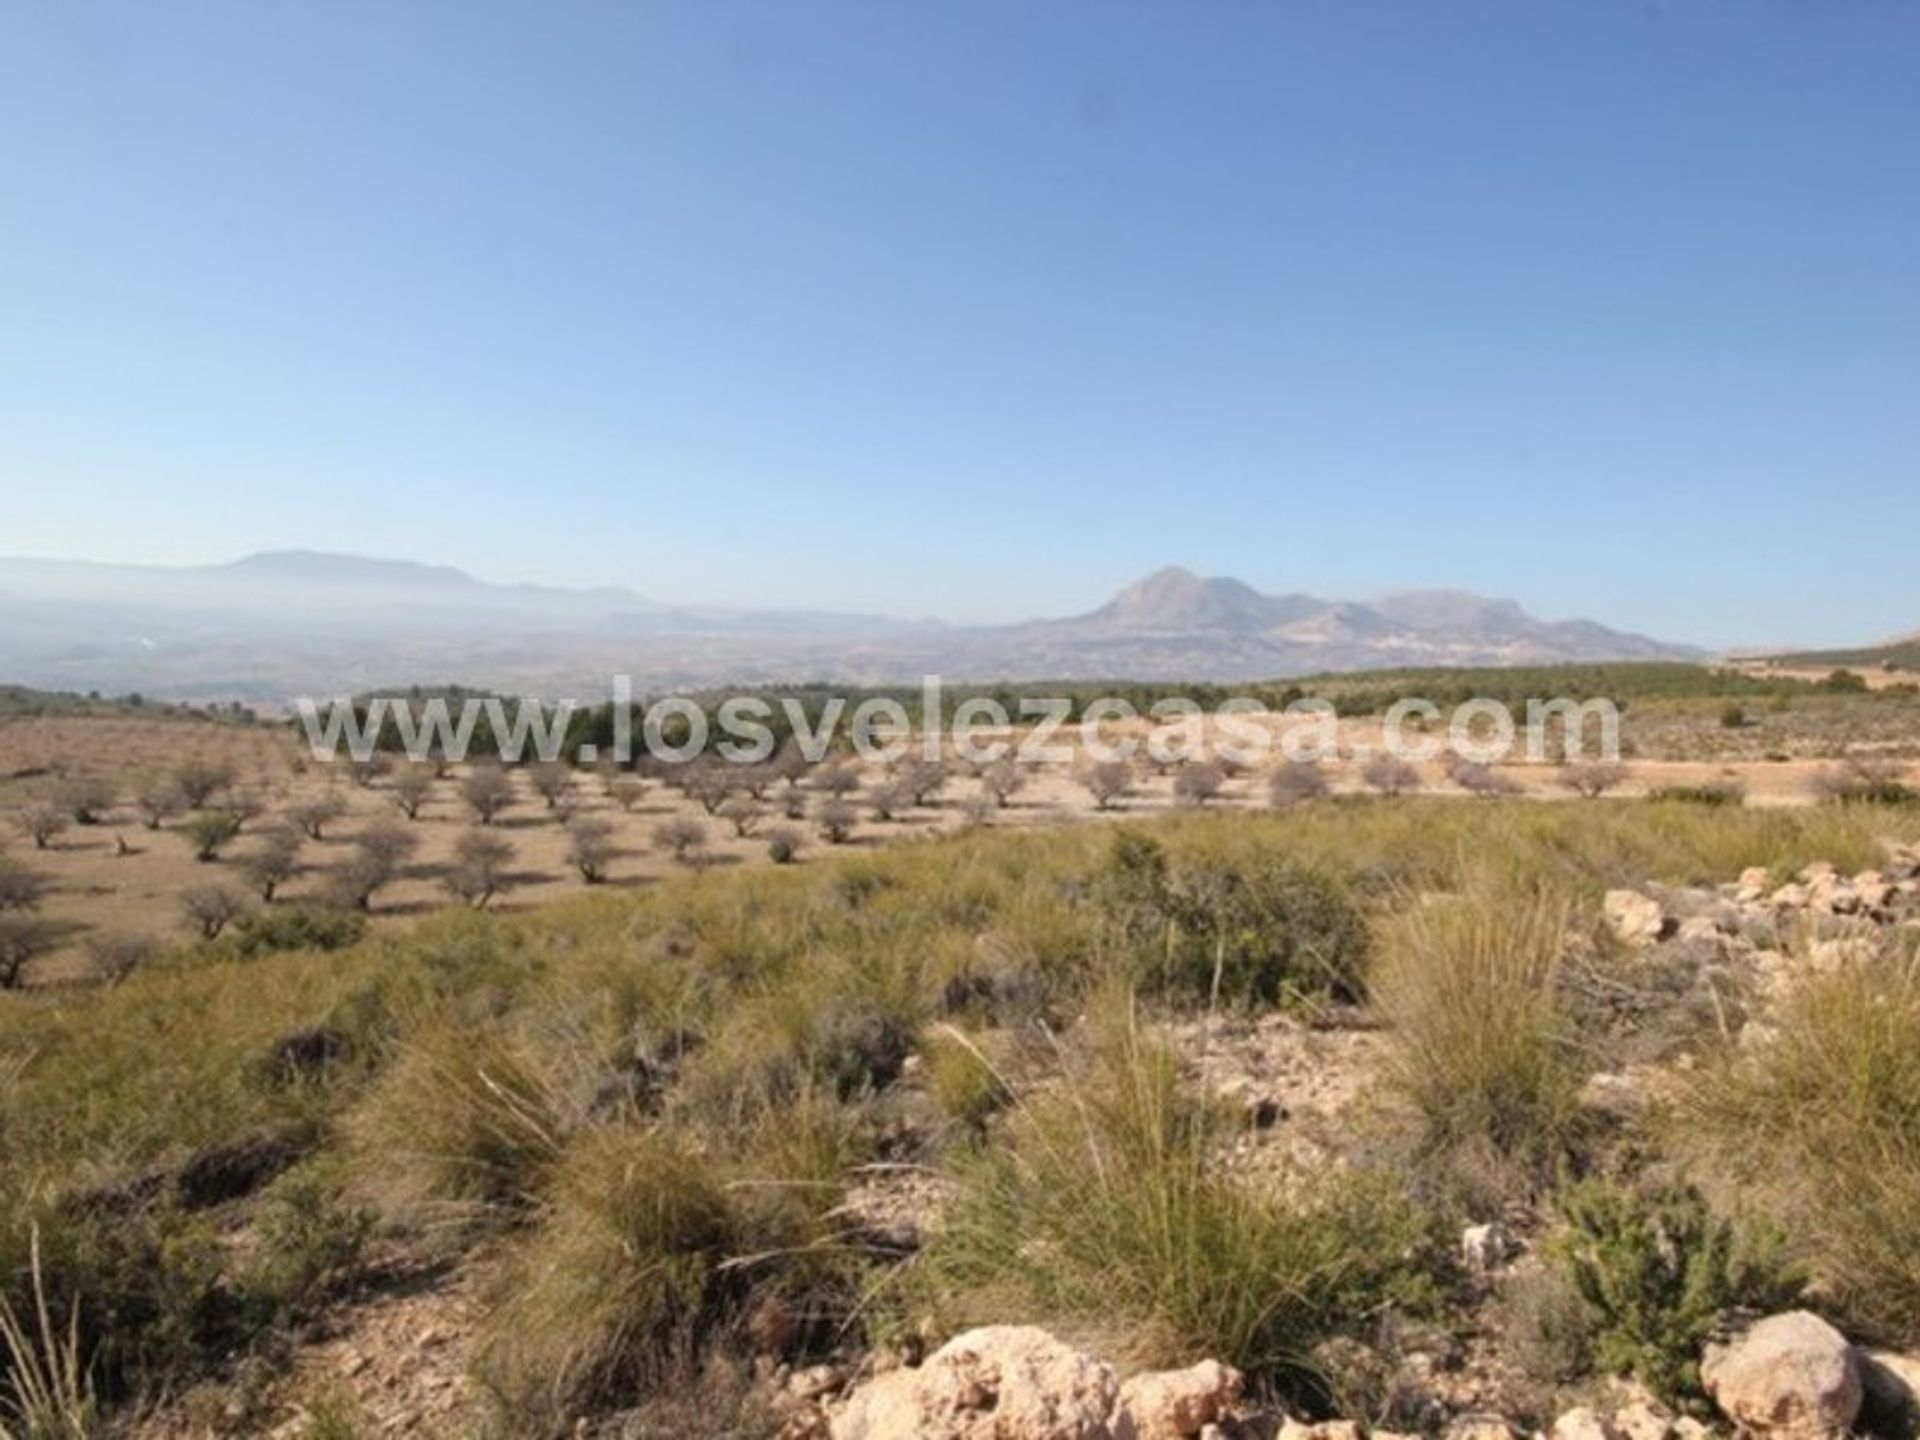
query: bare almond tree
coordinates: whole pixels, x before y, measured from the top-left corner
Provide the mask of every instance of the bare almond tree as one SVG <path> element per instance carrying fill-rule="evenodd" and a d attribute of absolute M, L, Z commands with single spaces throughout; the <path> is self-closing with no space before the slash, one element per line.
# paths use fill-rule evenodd
<path fill-rule="evenodd" d="M 1392 797 L 1420 788 L 1419 774 L 1411 764 L 1391 754 L 1382 753 L 1369 760 L 1362 769 L 1361 778 L 1371 788 L 1382 795 Z"/>
<path fill-rule="evenodd" d="M 395 804 L 409 821 L 417 821 L 421 811 L 433 790 L 434 778 L 431 768 L 427 765 L 409 762 L 403 765 L 393 778 L 392 795 Z"/>
<path fill-rule="evenodd" d="M 186 797 L 171 777 L 157 776 L 144 779 L 135 792 L 135 804 L 148 830 L 158 831 L 167 820 L 177 817 L 187 809 Z"/>
<path fill-rule="evenodd" d="M 737 837 L 744 838 L 751 836 L 766 813 L 765 807 L 749 795 L 742 793 L 729 797 L 718 808 L 718 817 L 730 823 Z"/>
<path fill-rule="evenodd" d="M 213 796 L 233 782 L 234 776 L 232 768 L 226 764 L 197 761 L 190 761 L 179 766 L 175 772 L 175 781 L 189 808 L 197 809 L 206 806 Z"/>
<path fill-rule="evenodd" d="M 1226 781 L 1226 773 L 1219 763 L 1211 760 L 1193 760 L 1181 766 L 1173 778 L 1172 791 L 1176 803 L 1202 808 L 1221 793 Z"/>
<path fill-rule="evenodd" d="M 1516 781 L 1484 763 L 1462 760 L 1450 768 L 1450 777 L 1457 786 L 1470 793 L 1485 798 L 1489 798 L 1516 793 L 1520 787 Z"/>
<path fill-rule="evenodd" d="M 608 868 L 617 851 L 612 822 L 596 816 L 576 816 L 568 825 L 568 859 L 586 883 L 594 886 L 605 880 Z"/>
<path fill-rule="evenodd" d="M 491 825 L 497 816 L 512 803 L 514 796 L 513 780 L 504 767 L 497 764 L 481 764 L 474 767 L 461 783 L 461 799 L 473 811 L 480 825 Z"/>
<path fill-rule="evenodd" d="M 683 792 L 709 815 L 716 815 L 721 807 L 738 789 L 735 767 L 718 760 L 702 759 L 688 766 L 680 781 Z"/>
<path fill-rule="evenodd" d="M 844 844 L 850 837 L 858 819 L 858 814 L 853 805 L 845 799 L 829 799 L 821 804 L 814 812 L 815 822 L 823 838 L 831 844 Z"/>
<path fill-rule="evenodd" d="M 240 895 L 229 887 L 220 884 L 193 885 L 181 892 L 179 901 L 183 915 L 205 941 L 215 940 L 232 923 L 246 913 L 246 903 Z"/>
<path fill-rule="evenodd" d="M 456 840 L 451 864 L 442 879 L 442 884 L 453 897 L 475 909 L 483 909 L 508 884 L 508 870 L 513 854 L 513 846 L 505 837 L 489 830 L 473 829 L 465 832 Z"/>
<path fill-rule="evenodd" d="M 250 788 L 230 788 L 219 808 L 234 820 L 236 834 L 240 833 L 248 823 L 266 813 L 269 807 L 268 797 L 260 789 Z"/>
<path fill-rule="evenodd" d="M 638 777 L 631 775 L 620 775 L 608 781 L 606 787 L 608 795 L 623 812 L 631 813 L 645 795 L 646 783 Z"/>
<path fill-rule="evenodd" d="M 258 846 L 240 861 L 240 869 L 264 902 L 271 903 L 280 887 L 297 873 L 301 848 L 305 837 L 299 830 L 289 826 L 266 830 L 260 837 Z"/>
<path fill-rule="evenodd" d="M 159 944 L 152 936 L 120 932 L 94 936 L 88 941 L 87 950 L 96 976 L 104 983 L 110 986 L 121 984 L 158 952 Z"/>
<path fill-rule="evenodd" d="M 1132 767 L 1122 760 L 1107 760 L 1086 765 L 1078 774 L 1079 783 L 1088 791 L 1098 809 L 1106 810 L 1131 793 L 1134 783 Z"/>
<path fill-rule="evenodd" d="M 1006 807 L 1015 795 L 1025 788 L 1028 778 L 1025 770 L 1011 758 L 1003 758 L 987 766 L 979 776 L 983 794 L 989 795 L 996 807 Z"/>
<path fill-rule="evenodd" d="M 0 913 L 29 910 L 36 908 L 45 892 L 45 882 L 39 873 L 5 853 L 0 853 Z"/>
<path fill-rule="evenodd" d="M 347 802 L 337 791 L 329 789 L 289 807 L 286 813 L 288 820 L 300 829 L 309 839 L 317 842 L 324 839 L 326 827 L 347 814 Z"/>
<path fill-rule="evenodd" d="M 863 784 L 858 764 L 843 758 L 822 766 L 815 772 L 812 781 L 815 788 L 837 799 L 844 800 L 857 793 Z"/>
<path fill-rule="evenodd" d="M 528 774 L 532 786 L 545 802 L 548 809 L 558 808 L 562 800 L 569 795 L 573 784 L 573 777 L 570 768 L 561 762 L 539 762 L 529 767 Z"/>
<path fill-rule="evenodd" d="M 68 813 L 57 806 L 44 800 L 24 806 L 15 816 L 15 824 L 32 842 L 37 850 L 48 850 L 53 840 L 66 831 L 71 822 Z"/>
<path fill-rule="evenodd" d="M 949 778 L 948 768 L 944 763 L 921 756 L 907 759 L 897 768 L 892 782 L 901 787 L 913 806 L 926 806 L 935 798 Z"/>
<path fill-rule="evenodd" d="M 380 821 L 370 826 L 354 838 L 352 854 L 334 871 L 333 886 L 336 897 L 362 911 L 371 911 L 376 893 L 397 878 L 403 865 L 420 844 L 417 834 L 402 826 L 389 821 Z"/>
<path fill-rule="evenodd" d="M 1268 783 L 1270 802 L 1275 808 L 1284 808 L 1293 804 L 1322 797 L 1329 793 L 1330 786 L 1324 770 L 1315 761 L 1285 760 L 1272 774 Z"/>
<path fill-rule="evenodd" d="M 898 780 L 891 780 L 869 793 L 868 800 L 876 819 L 884 822 L 898 819 L 914 806 L 914 798 L 910 787 Z"/>
<path fill-rule="evenodd" d="M 371 788 L 376 782 L 389 774 L 392 769 L 392 758 L 384 752 L 375 751 L 364 759 L 351 759 L 348 763 L 348 772 L 354 783 L 362 788 Z"/>
<path fill-rule="evenodd" d="M 655 846 L 668 852 L 676 862 L 689 865 L 697 863 L 708 839 L 707 827 L 699 820 L 689 816 L 679 816 L 662 821 L 653 828 L 652 836 Z"/>

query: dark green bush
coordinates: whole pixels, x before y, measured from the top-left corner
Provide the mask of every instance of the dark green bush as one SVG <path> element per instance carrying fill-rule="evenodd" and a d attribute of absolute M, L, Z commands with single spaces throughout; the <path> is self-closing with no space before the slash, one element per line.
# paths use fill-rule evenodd
<path fill-rule="evenodd" d="M 1108 896 L 1137 960 L 1137 982 L 1143 990 L 1192 1003 L 1208 1003 L 1217 992 L 1220 1002 L 1246 1008 L 1292 1002 L 1359 999 L 1369 932 L 1363 912 L 1339 877 L 1309 866 L 1259 857 L 1250 860 L 1232 855 L 1202 856 L 1171 866 L 1161 845 L 1145 835 L 1122 833 L 1109 853 L 1106 877 Z"/>
<path fill-rule="evenodd" d="M 289 1172 L 264 1195 L 255 1228 L 258 1249 L 240 1280 L 241 1291 L 267 1324 L 297 1313 L 352 1269 L 373 1229 L 372 1213 L 343 1201 L 336 1187 L 311 1170 L 304 1168 Z"/>
<path fill-rule="evenodd" d="M 1633 1376 L 1669 1402 L 1690 1404 L 1701 1397 L 1698 1363 L 1702 1347 L 1723 1313 L 1738 1307 L 1770 1312 L 1793 1304 L 1804 1284 L 1787 1262 L 1777 1233 L 1759 1230 L 1742 1235 L 1729 1220 L 1714 1215 L 1699 1190 L 1685 1184 L 1632 1188 L 1587 1181 L 1561 1196 L 1563 1227 L 1553 1240 L 1553 1254 L 1566 1269 L 1591 1321 L 1590 1346 L 1593 1363 L 1607 1373 Z"/>
<path fill-rule="evenodd" d="M 322 906 L 293 906 L 252 913 L 236 924 L 233 931 L 235 949 L 244 959 L 269 953 L 304 950 L 333 951 L 356 943 L 366 930 L 364 916 L 341 908 Z"/>

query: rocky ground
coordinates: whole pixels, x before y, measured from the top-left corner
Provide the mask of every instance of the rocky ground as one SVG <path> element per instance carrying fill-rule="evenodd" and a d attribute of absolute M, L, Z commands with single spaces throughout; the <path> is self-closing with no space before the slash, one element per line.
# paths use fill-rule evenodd
<path fill-rule="evenodd" d="M 1500 1296 L 1539 1264 L 1539 1219 L 1522 1209 L 1488 1214 L 1461 1234 L 1459 1264 L 1479 1302 L 1443 1325 L 1316 1358 L 1327 1370 L 1367 1371 L 1368 1414 L 1310 1424 L 1251 1402 L 1232 1368 L 1201 1356 L 1187 1369 L 1130 1375 L 1042 1330 L 1014 1323 L 963 1333 L 914 1366 L 895 1353 L 848 1353 L 838 1362 L 794 1371 L 767 1364 L 751 1380 L 767 1425 L 788 1440 L 1107 1440 L 1205 1436 L 1351 1440 L 1415 1429 L 1459 1440 L 1493 1440 L 1544 1429 L 1555 1440 L 1686 1440 L 1721 1431 L 1807 1439 L 1858 1430 L 1907 1435 L 1920 1411 L 1920 1358 L 1861 1350 L 1819 1316 L 1802 1311 L 1739 1320 L 1702 1355 L 1702 1377 L 1716 1414 L 1675 1414 L 1632 1385 L 1611 1381 L 1568 1408 L 1539 1409 L 1550 1390 L 1507 1345 Z M 1694 1045 L 1710 1029 L 1746 1048 L 1771 1043 L 1773 1009 L 1803 977 L 1920 951 L 1920 848 L 1891 849 L 1882 867 L 1851 875 L 1817 864 L 1784 881 L 1758 868 L 1716 887 L 1622 889 L 1607 894 L 1602 914 L 1634 983 L 1621 983 L 1618 967 L 1575 980 L 1592 987 L 1595 1020 L 1633 1038 L 1617 1066 L 1589 1079 L 1581 1103 L 1600 1116 L 1625 1122 L 1658 1102 L 1663 1086 L 1695 1064 Z M 1309 1020 L 1277 1014 L 1187 1020 L 1166 1030 L 1191 1084 L 1243 1117 L 1220 1161 L 1260 1185 L 1341 1163 L 1375 1141 L 1391 1038 L 1360 1012 L 1334 1011 Z M 315 1420 L 330 1404 L 344 1407 L 365 1434 L 450 1436 L 476 1433 L 481 1408 L 465 1377 L 466 1349 L 485 1283 L 484 1261 L 453 1272 L 394 1273 L 391 1284 L 344 1304 L 300 1346 L 262 1407 L 261 1431 L 289 1437 L 324 1433 Z M 944 1183 L 911 1162 L 877 1168 L 847 1203 L 864 1228 L 899 1234 L 903 1247 L 940 1218 Z M 142 1432 L 154 1439 L 211 1432 L 175 1412 Z"/>

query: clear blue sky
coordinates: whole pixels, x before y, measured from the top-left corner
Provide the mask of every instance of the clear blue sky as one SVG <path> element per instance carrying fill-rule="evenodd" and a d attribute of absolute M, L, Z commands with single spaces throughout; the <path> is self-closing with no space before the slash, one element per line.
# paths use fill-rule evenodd
<path fill-rule="evenodd" d="M 1122 580 L 1166 562 L 1334 595 L 1447 583 L 1704 643 L 1855 640 L 1920 624 L 1920 5 L 1908 3 L 1432 3 L 813 3 L 87 3 L 11 0 L 0 6 L 0 552 L 190 563 L 291 544 L 455 563 L 492 578 L 625 583 L 660 597 L 1001 617 L 1086 609 Z"/>

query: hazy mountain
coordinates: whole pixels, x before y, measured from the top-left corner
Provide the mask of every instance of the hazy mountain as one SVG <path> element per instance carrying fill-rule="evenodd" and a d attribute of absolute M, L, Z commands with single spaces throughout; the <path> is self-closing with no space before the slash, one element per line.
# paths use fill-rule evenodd
<path fill-rule="evenodd" d="M 1124 587 L 1102 606 L 1078 616 L 997 626 L 955 626 L 826 612 L 674 607 L 619 587 L 584 589 L 486 582 L 449 566 L 285 550 L 205 567 L 162 567 L 0 559 L 0 680 L 62 689 L 277 701 L 292 695 L 457 682 L 547 694 L 598 695 L 614 673 L 629 673 L 640 688 L 811 679 L 870 682 L 911 680 L 930 672 L 957 679 L 1109 678 L 1234 680 L 1381 666 L 1698 658 L 1702 652 L 1578 621 L 1538 621 L 1514 603 L 1456 591 L 1416 591 L 1359 602 L 1263 593 L 1240 581 L 1166 568 Z"/>

